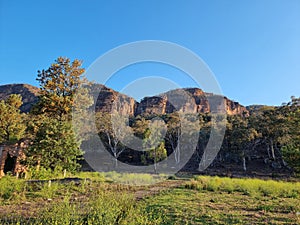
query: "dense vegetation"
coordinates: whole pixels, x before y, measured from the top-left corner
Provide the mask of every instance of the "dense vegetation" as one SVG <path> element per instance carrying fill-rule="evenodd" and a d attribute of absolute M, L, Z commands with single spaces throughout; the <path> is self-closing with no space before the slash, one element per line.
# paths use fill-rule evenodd
<path fill-rule="evenodd" d="M 26 114 L 20 112 L 19 108 L 22 104 L 21 97 L 17 95 L 11 95 L 8 99 L 0 101 L 0 143 L 13 143 L 22 138 L 27 138 L 31 139 L 31 145 L 26 151 L 27 158 L 23 163 L 27 164 L 29 170 L 44 168 L 53 170 L 57 169 L 75 171 L 80 167 L 79 160 L 83 153 L 80 149 L 81 139 L 71 130 L 72 108 L 76 108 L 80 114 L 80 109 L 88 107 L 92 104 L 91 98 L 87 96 L 88 89 L 83 89 L 82 93 L 76 95 L 75 101 L 75 93 L 78 87 L 91 84 L 83 77 L 84 70 L 81 66 L 81 61 L 77 60 L 71 61 L 67 58 L 60 57 L 46 70 L 38 71 L 37 80 L 40 84 L 40 93 L 39 100 L 30 113 Z M 175 163 L 180 162 L 180 154 L 183 150 L 178 148 L 179 144 L 179 136 L 183 132 L 180 127 L 181 119 L 194 129 L 198 130 L 199 136 L 197 151 L 194 156 L 200 159 L 202 155 L 211 131 L 211 114 L 199 114 L 196 120 L 187 114 L 183 118 L 177 113 L 162 115 L 140 115 L 136 117 L 127 118 L 98 111 L 96 115 L 96 121 L 99 135 L 112 155 L 116 160 L 116 167 L 119 158 L 124 161 L 133 158 L 136 164 L 153 164 L 156 170 L 156 163 L 174 152 Z M 251 112 L 250 116 L 244 115 L 228 115 L 226 121 L 226 131 L 222 147 L 215 161 L 221 162 L 232 161 L 240 164 L 243 169 L 247 171 L 247 164 L 250 160 L 257 146 L 264 146 L 260 149 L 265 149 L 268 162 L 275 162 L 283 166 L 289 165 L 294 171 L 299 172 L 300 158 L 300 99 L 293 97 L 290 102 L 279 107 L 262 107 Z M 141 145 L 148 151 L 135 156 L 124 144 L 130 131 L 143 140 Z M 152 120 L 158 116 L 161 120 Z M 189 146 L 188 142 L 180 146 Z"/>

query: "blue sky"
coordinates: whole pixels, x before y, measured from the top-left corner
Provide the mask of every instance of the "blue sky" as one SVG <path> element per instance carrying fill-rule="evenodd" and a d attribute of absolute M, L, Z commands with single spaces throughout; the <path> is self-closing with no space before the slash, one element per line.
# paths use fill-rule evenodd
<path fill-rule="evenodd" d="M 224 95 L 245 105 L 254 104 L 260 104 L 279 105 L 283 102 L 288 102 L 291 95 L 300 96 L 300 0 L 294 0 L 194 0 L 184 1 L 168 0 L 164 1 L 150 0 L 105 1 L 97 0 L 59 0 L 44 1 L 0 0 L 0 84 L 15 83 L 26 83 L 37 85 L 35 80 L 38 69 L 47 69 L 58 56 L 66 56 L 72 59 L 76 58 L 84 60 L 84 67 L 87 68 L 100 56 L 111 49 L 129 42 L 144 40 L 160 40 L 173 42 L 189 49 L 201 57 L 214 73 L 222 89 Z M 135 79 L 145 76 L 164 76 L 169 79 L 181 82 L 180 86 L 193 86 L 193 82 L 188 79 L 183 79 L 180 71 L 165 65 L 146 63 L 139 65 L 133 65 L 117 73 L 107 84 L 117 90 L 127 90 L 126 86 Z M 148 95 L 152 94 L 150 87 Z M 131 90 L 130 94 L 135 95 Z"/>

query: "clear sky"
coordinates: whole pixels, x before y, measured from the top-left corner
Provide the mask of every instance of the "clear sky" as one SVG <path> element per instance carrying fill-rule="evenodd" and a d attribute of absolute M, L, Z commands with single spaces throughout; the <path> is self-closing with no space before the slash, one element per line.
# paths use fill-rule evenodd
<path fill-rule="evenodd" d="M 190 49 L 202 58 L 214 73 L 225 95 L 245 105 L 254 104 L 260 104 L 279 105 L 283 102 L 289 101 L 291 95 L 300 96 L 300 0 L 190 0 L 186 1 L 168 0 L 129 0 L 125 1 L 103 0 L 53 0 L 49 1 L 33 0 L 0 0 L 0 84 L 15 83 L 26 83 L 37 85 L 35 80 L 38 69 L 47 69 L 53 61 L 59 56 L 82 59 L 84 63 L 84 68 L 88 68 L 94 60 L 109 50 L 125 43 L 142 40 L 161 40 L 173 42 Z M 176 69 L 161 65 L 145 63 L 144 65 L 131 66 L 121 71 L 106 84 L 117 90 L 121 90 L 134 79 L 144 76 L 159 76 L 174 77 L 179 81 L 182 75 Z M 185 79 L 181 86 L 192 86 L 193 83 Z"/>

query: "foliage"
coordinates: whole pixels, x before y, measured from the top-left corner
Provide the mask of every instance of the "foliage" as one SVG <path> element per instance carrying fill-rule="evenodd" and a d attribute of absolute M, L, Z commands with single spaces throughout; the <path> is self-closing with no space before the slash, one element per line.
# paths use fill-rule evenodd
<path fill-rule="evenodd" d="M 300 173 L 300 145 L 296 145 L 290 144 L 291 145 L 286 145 L 282 147 L 282 153 L 284 157 L 284 158 L 288 163 L 288 165 L 295 169 L 295 172 Z"/>
<path fill-rule="evenodd" d="M 153 161 L 154 168 L 154 172 L 157 172 L 157 163 L 167 157 L 167 153 L 163 139 L 165 135 L 166 131 L 166 129 L 165 125 L 163 121 L 158 119 L 155 119 L 150 122 L 149 123 L 149 127 L 146 127 L 146 128 L 143 133 L 143 150 L 145 151 L 143 155 L 142 156 L 142 161 L 146 164 L 148 164 L 150 159 L 152 163 Z"/>
<path fill-rule="evenodd" d="M 300 128 L 299 130 L 300 124 L 300 98 L 295 98 L 293 97 L 291 101 L 285 106 L 281 106 L 281 112 L 287 117 L 285 126 L 288 126 L 288 131 L 286 137 L 287 135 L 288 141 L 283 142 L 282 153 L 284 158 L 288 163 L 288 164 L 294 168 L 296 172 L 300 173 Z"/>
<path fill-rule="evenodd" d="M 82 61 L 75 59 L 72 63 L 69 58 L 59 57 L 55 61 L 47 70 L 38 71 L 38 76 L 37 80 L 40 84 L 41 88 L 40 93 L 40 98 L 38 104 L 35 106 L 33 111 L 37 113 L 45 113 L 49 116 L 60 120 L 63 119 L 70 119 L 70 114 L 74 106 L 75 100 L 75 94 L 79 87 L 83 85 L 88 84 L 87 80 L 83 77 L 84 69 L 80 67 L 82 66 Z M 88 107 L 92 104 L 91 99 L 82 97 L 82 101 L 76 101 L 79 105 L 79 102 L 82 108 L 84 106 Z M 88 93 L 81 93 L 85 96 Z"/>
<path fill-rule="evenodd" d="M 82 156 L 82 152 L 79 148 L 79 144 L 75 136 L 70 123 L 53 119 L 52 120 L 46 121 L 41 125 L 32 144 L 29 148 L 27 153 L 29 162 L 32 164 L 36 164 L 45 168 L 56 169 L 54 168 L 66 169 L 70 171 L 74 171 L 78 169 L 80 165 L 78 164 L 77 160 Z"/>
<path fill-rule="evenodd" d="M 117 160 L 122 152 L 124 151 L 126 147 L 125 144 L 130 142 L 131 135 L 131 129 L 128 124 L 128 121 L 126 117 L 121 115 L 115 114 L 104 113 L 98 112 L 95 117 L 96 117 L 96 124 L 99 134 L 101 138 L 105 142 L 108 149 L 115 159 L 115 165 L 117 168 Z"/>
<path fill-rule="evenodd" d="M 22 104 L 22 98 L 20 95 L 12 94 L 5 100 L 1 100 L 0 103 L 0 143 L 3 142 L 7 142 L 17 140 L 24 136 L 23 135 L 25 131 L 25 122 L 24 124 L 25 115 L 21 113 L 19 109 Z"/>

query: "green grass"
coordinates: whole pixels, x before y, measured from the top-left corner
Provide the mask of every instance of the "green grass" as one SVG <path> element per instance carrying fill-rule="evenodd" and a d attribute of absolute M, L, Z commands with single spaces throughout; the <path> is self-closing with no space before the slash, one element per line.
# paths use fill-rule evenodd
<path fill-rule="evenodd" d="M 216 191 L 222 191 L 230 193 L 235 192 L 240 192 L 244 194 L 253 196 L 258 195 L 278 197 L 296 198 L 300 196 L 300 182 L 287 182 L 270 180 L 250 179 L 225 178 L 215 177 L 202 176 L 198 176 L 186 183 L 186 188 L 201 190 Z"/>
<path fill-rule="evenodd" d="M 162 174 L 158 175 L 147 174 L 137 173 L 119 173 L 112 171 L 114 172 L 101 173 L 105 178 L 106 181 L 130 185 L 149 185 L 154 184 L 167 178 L 167 175 Z"/>
<path fill-rule="evenodd" d="M 220 191 L 194 190 L 183 188 L 176 188 L 153 197 L 144 200 L 148 208 L 159 213 L 163 212 L 163 215 L 167 215 L 163 223 L 162 224 L 218 224 L 296 224 L 300 222 L 300 218 L 295 214 L 300 211 L 300 203 L 299 199 L 293 198 L 275 198 L 266 196 L 257 198 L 238 192 L 229 193 Z"/>
<path fill-rule="evenodd" d="M 149 186 L 143 184 L 162 181 L 167 175 L 131 174 L 126 173 L 120 174 L 115 172 L 105 173 L 81 173 L 69 175 L 82 178 L 82 182 L 76 184 L 72 182 L 65 184 L 56 183 L 28 184 L 23 179 L 7 176 L 0 179 L 0 224 L 138 224 L 220 224 L 300 224 L 300 215 L 296 213 L 300 211 L 300 183 L 269 180 L 249 179 L 238 179 L 202 176 L 195 177 L 187 181 L 183 181 L 180 187 L 167 188 L 176 182 L 175 178 Z M 137 199 L 135 195 L 141 192 L 148 193 L 141 199 Z"/>

